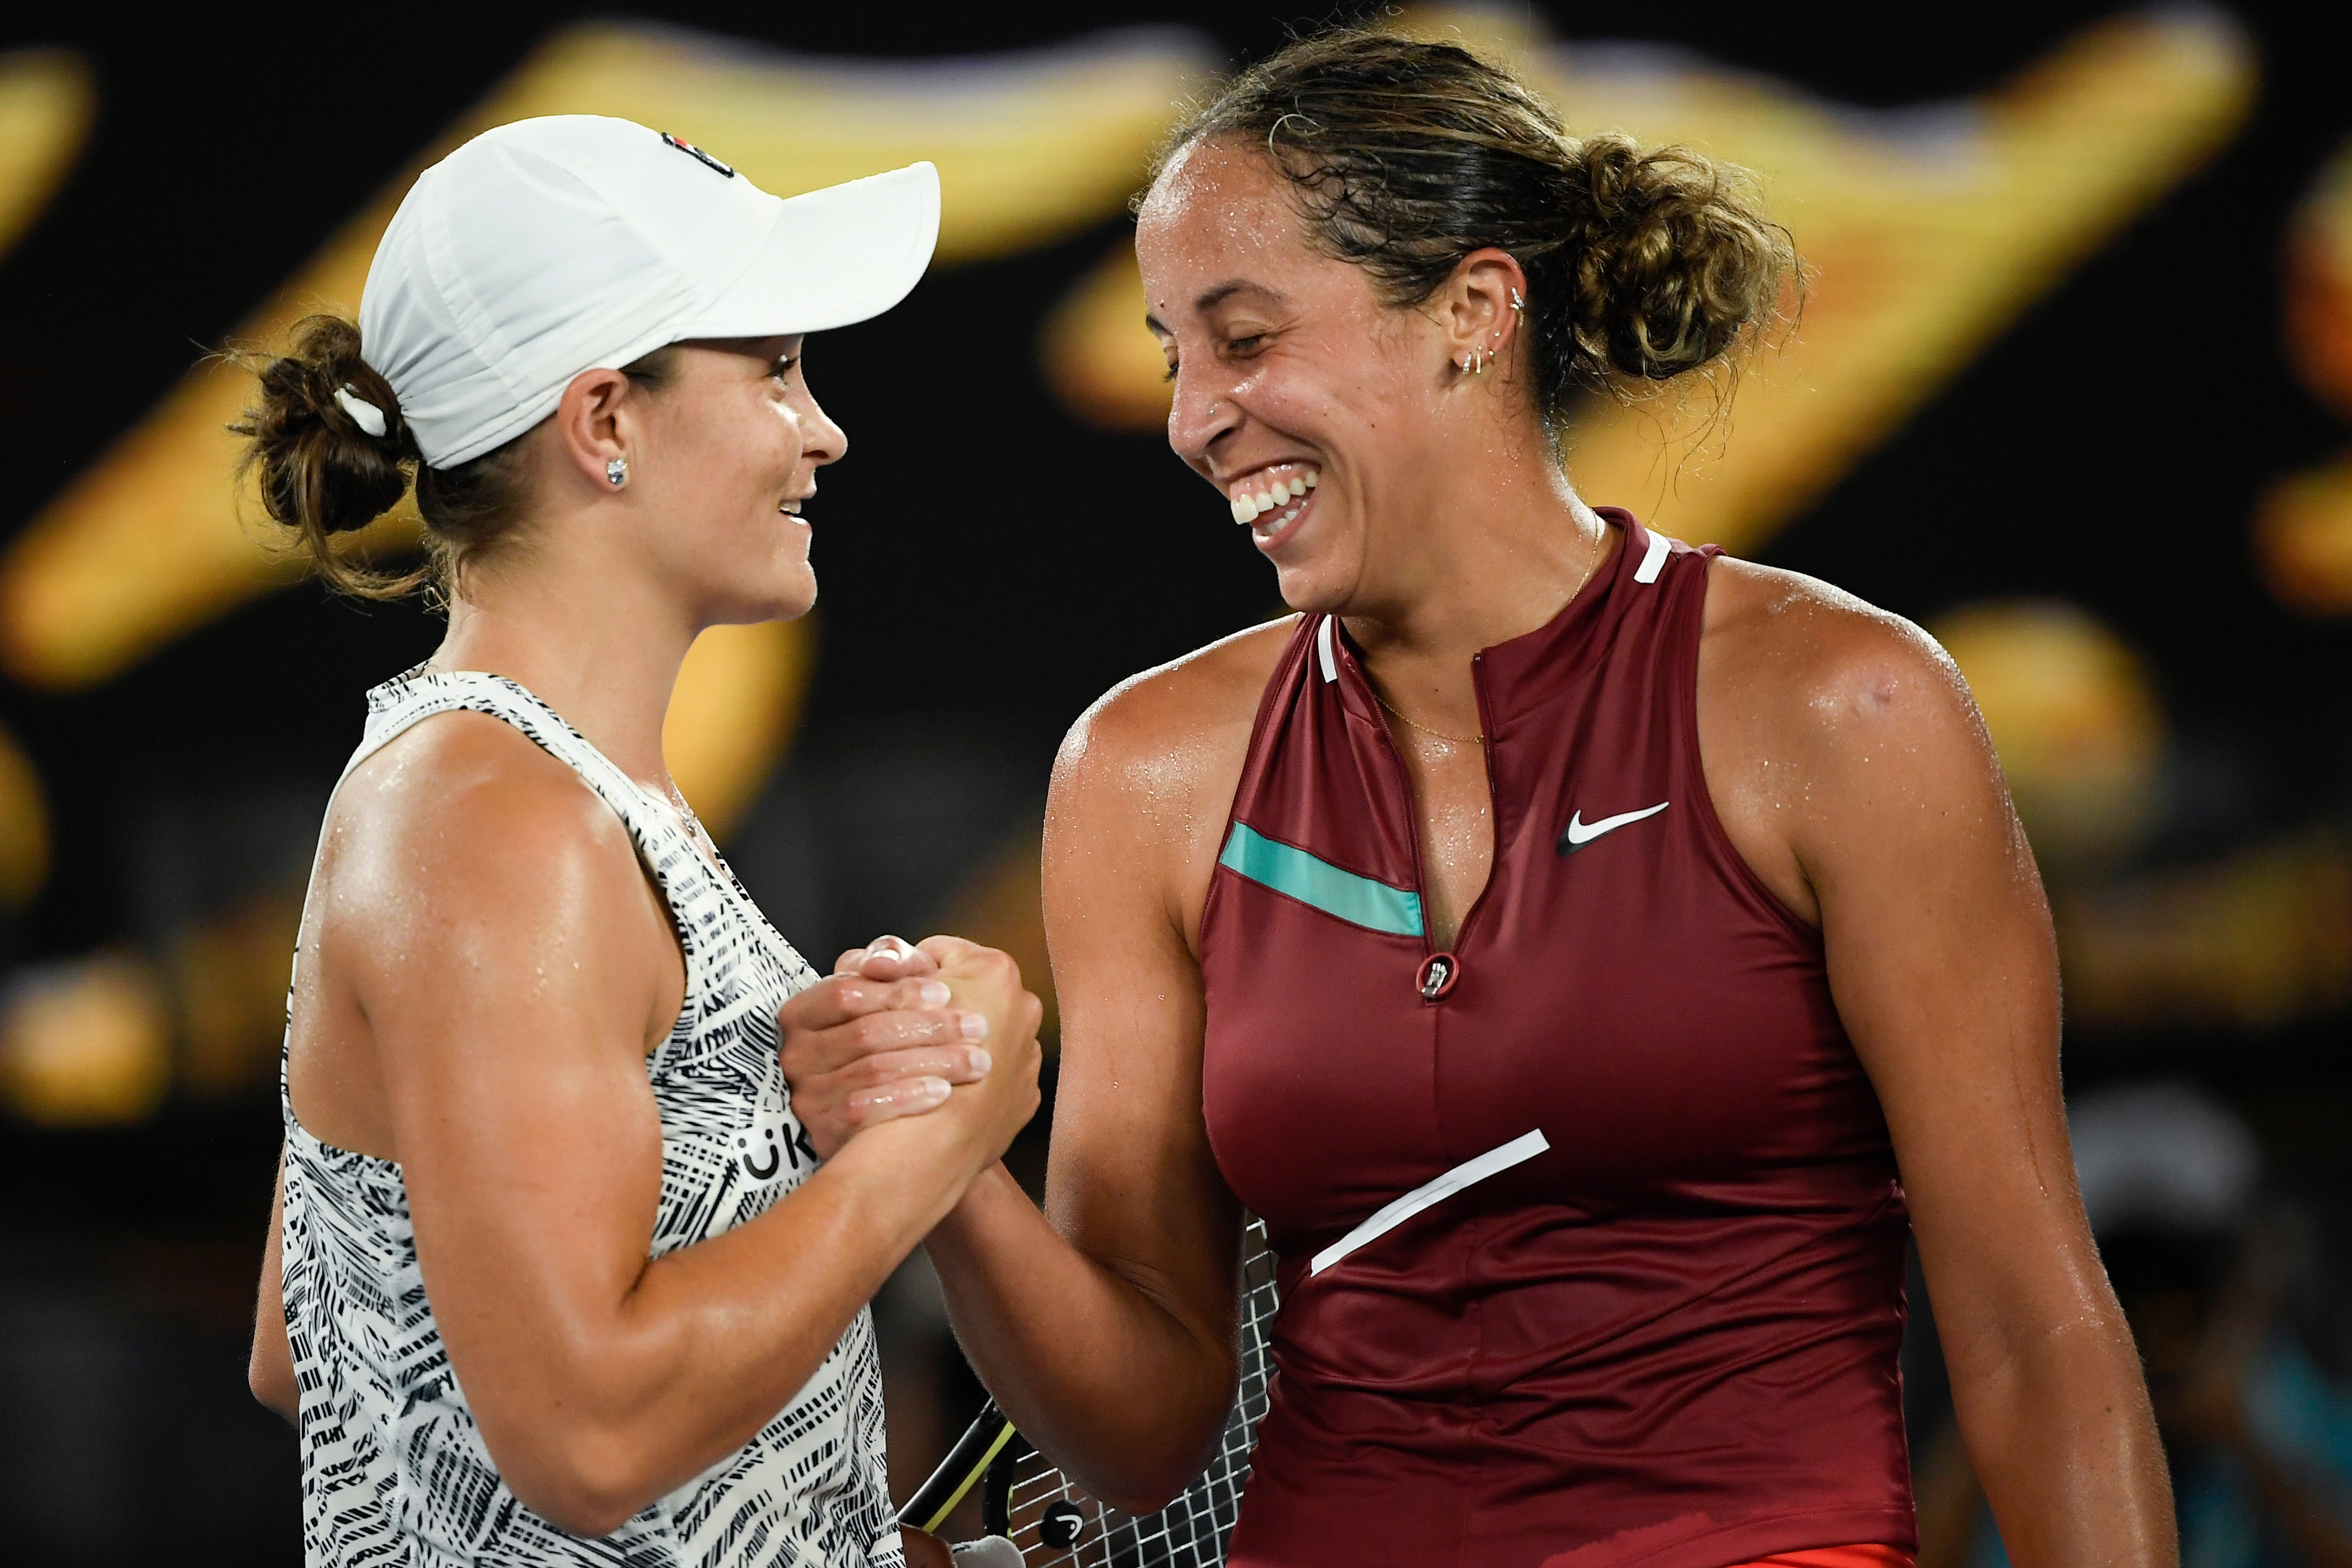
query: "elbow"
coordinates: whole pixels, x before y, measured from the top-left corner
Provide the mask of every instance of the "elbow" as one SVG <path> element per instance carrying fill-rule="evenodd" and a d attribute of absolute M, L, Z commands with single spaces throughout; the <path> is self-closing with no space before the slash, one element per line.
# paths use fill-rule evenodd
<path fill-rule="evenodd" d="M 1178 1497 L 1202 1471 L 1214 1451 L 1232 1406 L 1228 1403 L 1205 1425 L 1171 1423 L 1140 1434 L 1108 1464 L 1097 1462 L 1084 1478 L 1090 1491 L 1104 1502 L 1139 1518 L 1159 1511 Z M 1169 1439 L 1196 1430 L 1199 1439 L 1188 1444 Z"/>
<path fill-rule="evenodd" d="M 257 1342 L 248 1364 L 248 1388 L 257 1401 L 289 1422 L 297 1422 L 299 1416 L 299 1390 L 289 1359 L 268 1355 Z"/>
<path fill-rule="evenodd" d="M 1173 1501 L 1203 1469 L 1206 1454 L 1194 1456 L 1190 1462 L 1173 1454 L 1152 1457 L 1092 1480 L 1089 1488 L 1099 1500 L 1126 1513 L 1139 1518 L 1155 1513 Z"/>
<path fill-rule="evenodd" d="M 659 1490 L 635 1461 L 632 1447 L 604 1432 L 562 1429 L 565 1423 L 552 1422 L 539 1441 L 520 1446 L 500 1444 L 491 1448 L 491 1457 L 508 1488 L 533 1512 L 572 1536 L 593 1540 L 609 1536 L 654 1500 Z"/>

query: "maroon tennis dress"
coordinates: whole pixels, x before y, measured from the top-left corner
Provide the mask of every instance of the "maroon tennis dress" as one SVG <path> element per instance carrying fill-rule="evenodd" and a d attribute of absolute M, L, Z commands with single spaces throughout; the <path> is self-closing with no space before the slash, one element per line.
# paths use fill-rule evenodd
<path fill-rule="evenodd" d="M 1711 1568 L 1796 1549 L 1864 1543 L 1916 1551 L 1897 1369 L 1907 1217 L 1880 1106 L 1832 1008 L 1820 942 L 1747 869 L 1711 810 L 1695 725 L 1696 666 L 1709 558 L 1606 511 L 1624 537 L 1613 562 L 1548 626 L 1479 653 L 1473 665 L 1495 807 L 1494 870 L 1449 954 L 1435 954 L 1422 924 L 1417 837 L 1407 780 L 1354 652 L 1335 618 L 1306 617 L 1266 687 L 1202 920 L 1206 1121 L 1223 1173 L 1276 1246 L 1283 1301 L 1272 1340 L 1277 1375 L 1230 1558 L 1235 1568 L 1341 1564 L 1362 1568 Z M 1445 1197 L 1315 1271 L 1314 1260 L 1391 1202 L 1488 1151 L 1535 1146 L 1543 1150 Z"/>

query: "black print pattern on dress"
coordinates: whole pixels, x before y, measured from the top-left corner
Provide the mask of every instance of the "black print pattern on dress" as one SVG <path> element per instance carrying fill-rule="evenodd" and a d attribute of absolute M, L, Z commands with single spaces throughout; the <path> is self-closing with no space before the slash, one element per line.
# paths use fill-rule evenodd
<path fill-rule="evenodd" d="M 743 1448 L 598 1541 L 572 1536 L 532 1512 L 500 1481 L 450 1367 L 423 1288 L 400 1166 L 319 1144 L 295 1121 L 280 1076 L 287 1147 L 283 1239 L 285 1313 L 298 1385 L 306 1556 L 312 1568 L 539 1568 L 585 1563 L 630 1568 L 904 1568 L 887 1491 L 880 1372 L 869 1314 L 861 1312 L 812 1379 Z M 620 817 L 671 908 L 686 960 L 686 1000 L 670 1036 L 646 1064 L 664 1136 L 662 1193 L 650 1255 L 658 1257 L 753 1218 L 814 1170 L 814 1152 L 792 1112 L 777 1054 L 776 1009 L 817 976 L 762 916 L 732 872 L 700 850 L 676 809 L 638 786 L 521 685 L 481 673 L 410 674 L 372 690 L 365 735 L 351 768 L 423 718 L 460 708 L 498 716 L 570 767 Z"/>

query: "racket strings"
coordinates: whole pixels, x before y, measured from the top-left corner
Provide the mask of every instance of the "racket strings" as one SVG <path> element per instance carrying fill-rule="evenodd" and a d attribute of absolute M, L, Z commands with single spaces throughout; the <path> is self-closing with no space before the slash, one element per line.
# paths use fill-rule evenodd
<path fill-rule="evenodd" d="M 1212 1459 L 1191 1486 L 1167 1507 L 1149 1516 L 1132 1516 L 1101 1503 L 1034 1452 L 1021 1460 L 1010 1484 L 1007 1506 L 1009 1533 L 1030 1568 L 1222 1568 L 1247 1479 L 1258 1426 L 1266 1413 L 1270 1394 L 1269 1330 L 1277 1302 L 1274 1260 L 1260 1223 L 1253 1219 L 1245 1231 L 1240 1331 L 1241 1365 L 1237 1398 Z"/>

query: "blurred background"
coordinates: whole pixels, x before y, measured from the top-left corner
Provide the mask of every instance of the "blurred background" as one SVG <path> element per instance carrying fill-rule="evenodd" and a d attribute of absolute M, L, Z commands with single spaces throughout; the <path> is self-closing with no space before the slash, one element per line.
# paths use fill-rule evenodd
<path fill-rule="evenodd" d="M 709 633 L 690 658 L 667 738 L 675 773 L 779 925 L 818 962 L 877 933 L 951 929 L 1008 947 L 1047 991 L 1035 880 L 1039 811 L 1058 736 L 1106 686 L 1278 610 L 1272 579 L 1214 497 L 1166 453 L 1159 353 L 1142 329 L 1125 203 L 1184 94 L 1327 14 L 1165 0 L 930 9 L 705 5 L 606 14 L 530 0 L 492 6 L 282 7 L 261 1 L 229 12 L 30 8 L 0 21 L 0 1491 L 11 1563 L 298 1562 L 295 1438 L 243 1389 L 251 1301 L 279 1134 L 274 1082 L 293 927 L 323 802 L 359 731 L 363 689 L 425 656 L 440 625 L 423 605 L 354 607 L 295 580 L 229 482 L 239 378 L 203 356 L 324 305 L 354 309 L 373 242 L 415 172 L 478 128 L 535 112 L 614 112 L 687 136 L 782 194 L 929 157 L 946 192 L 939 267 L 905 308 L 812 347 L 810 380 L 854 440 L 814 520 L 824 602 L 807 622 Z M 2151 1363 L 2194 1565 L 2352 1563 L 2352 1317 L 2343 1308 L 2352 1216 L 2352 104 L 2328 8 L 2270 0 L 2218 9 L 2120 10 L 2095 4 L 1795 7 L 1688 4 L 1387 13 L 1513 56 L 1576 129 L 1684 141 L 1752 166 L 1813 269 L 1801 329 L 1746 368 L 1727 424 L 1710 397 L 1592 406 L 1568 443 L 1579 489 L 1683 536 L 1822 576 L 1934 630 L 1976 689 L 2055 899 L 2067 982 L 2067 1082 L 2095 1220 Z M 919 1259 L 880 1300 L 896 1488 L 909 1491 L 979 1400 Z M 1906 1372 L 1928 1568 L 2002 1559 L 1952 1428 L 1928 1308 L 1916 1288 Z M 1026 1180 L 1043 1172 L 1044 1117 L 1014 1155 Z M 394 516 L 365 547 L 396 552 L 416 526 Z"/>

